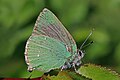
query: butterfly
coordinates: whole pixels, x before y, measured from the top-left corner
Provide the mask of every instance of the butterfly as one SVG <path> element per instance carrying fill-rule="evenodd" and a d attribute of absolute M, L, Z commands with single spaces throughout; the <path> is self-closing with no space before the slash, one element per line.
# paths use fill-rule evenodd
<path fill-rule="evenodd" d="M 73 67 L 75 70 L 76 72 L 76 67 L 74 66 L 79 66 L 81 63 L 81 58 L 83 58 L 84 54 L 81 49 L 77 49 L 76 43 L 73 38 L 67 30 L 54 14 L 49 10 L 46 8 L 45 7 L 38 17 L 35 24 L 33 31 L 31 35 L 27 41 L 25 49 L 25 54 L 24 52 L 25 58 L 25 60 L 28 66 L 28 71 L 38 70 L 41 71 L 45 72 L 49 72 L 50 70 L 57 69 L 61 68 L 61 70 Z"/>

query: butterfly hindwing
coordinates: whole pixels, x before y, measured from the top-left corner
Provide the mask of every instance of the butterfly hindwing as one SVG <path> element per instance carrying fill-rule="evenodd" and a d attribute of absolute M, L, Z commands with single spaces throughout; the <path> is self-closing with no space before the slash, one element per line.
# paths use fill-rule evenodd
<path fill-rule="evenodd" d="M 40 38 L 37 34 L 36 36 L 31 36 L 28 40 L 26 47 L 26 53 L 25 51 L 26 56 L 25 58 L 29 68 L 29 66 L 31 66 L 36 69 L 39 70 L 46 72 L 50 71 L 48 70 L 59 68 L 64 65 L 64 64 L 71 55 L 66 49 L 65 44 L 59 41 L 58 41 L 55 39 L 45 36 L 40 36 Z"/>

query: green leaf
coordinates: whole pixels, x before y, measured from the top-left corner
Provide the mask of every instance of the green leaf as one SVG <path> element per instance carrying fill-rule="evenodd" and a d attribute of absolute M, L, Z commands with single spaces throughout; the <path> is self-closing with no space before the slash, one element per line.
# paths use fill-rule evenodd
<path fill-rule="evenodd" d="M 60 71 L 57 76 L 52 76 L 48 75 L 47 78 L 51 80 L 73 80 L 69 75 L 68 73 L 64 71 Z"/>
<path fill-rule="evenodd" d="M 45 75 L 44 75 L 41 77 L 45 80 L 90 80 L 86 78 L 75 72 L 75 71 L 64 70 L 59 72 L 57 71 L 58 72 L 54 71 L 53 72 L 48 74 L 47 76 Z M 52 75 L 52 76 L 51 77 L 51 75 Z M 56 77 L 56 75 L 57 75 L 57 76 Z"/>
<path fill-rule="evenodd" d="M 83 76 L 82 76 L 74 71 L 69 71 L 68 73 L 73 79 L 74 80 L 89 80 L 89 79 Z"/>
<path fill-rule="evenodd" d="M 93 80 L 120 80 L 120 78 L 118 74 L 114 71 L 112 71 L 109 69 L 103 68 L 105 67 L 98 66 L 91 64 L 86 64 L 82 66 L 81 66 L 78 71 L 78 73 L 82 75 L 83 76 L 84 76 Z"/>
<path fill-rule="evenodd" d="M 32 76 L 29 78 L 34 78 L 41 77 L 44 73 L 40 71 L 34 70 L 30 75 Z"/>

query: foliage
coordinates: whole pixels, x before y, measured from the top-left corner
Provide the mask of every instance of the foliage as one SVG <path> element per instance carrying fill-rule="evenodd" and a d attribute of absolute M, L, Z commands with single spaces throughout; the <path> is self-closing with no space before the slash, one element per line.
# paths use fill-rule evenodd
<path fill-rule="evenodd" d="M 74 38 L 79 48 L 92 28 L 96 28 L 93 34 L 86 44 L 90 42 L 90 41 L 94 41 L 94 43 L 90 46 L 84 49 L 86 54 L 84 58 L 82 59 L 83 63 L 84 64 L 89 62 L 90 63 L 99 64 L 106 67 L 111 68 L 119 73 L 120 73 L 120 36 L 119 38 L 120 25 L 119 20 L 120 22 L 120 14 L 119 16 L 120 10 L 120 5 L 119 7 L 120 1 L 118 0 L 76 0 L 72 1 L 72 0 L 67 1 L 63 0 L 20 0 L 22 1 L 15 0 L 9 1 L 11 0 L 0 0 L 0 52 L 0 77 L 29 77 L 30 74 L 27 71 L 27 65 L 25 64 L 24 57 L 24 49 L 26 42 L 32 31 L 35 22 L 37 17 L 43 8 L 46 7 L 56 14 L 57 16 L 69 31 Z M 44 73 L 40 73 L 41 76 Z"/>
<path fill-rule="evenodd" d="M 109 69 L 103 68 L 105 67 L 98 66 L 91 64 L 85 64 L 83 67 L 82 65 L 78 71 L 78 73 L 86 77 L 87 78 L 89 78 L 93 80 L 120 80 L 120 76 L 114 71 L 112 71 Z"/>
<path fill-rule="evenodd" d="M 51 76 L 49 74 L 51 73 L 48 73 L 47 77 L 46 75 L 43 75 L 41 78 L 44 80 L 91 80 L 89 79 L 96 80 L 120 80 L 120 74 L 119 76 L 117 72 L 116 74 L 116 72 L 111 70 L 104 67 L 99 66 L 91 64 L 86 64 L 82 65 L 78 70 L 77 73 L 74 71 L 68 70 L 60 71 L 57 73 L 53 72 Z M 32 78 L 30 79 L 35 79 L 33 78 Z M 39 78 L 39 75 L 38 76 Z"/>

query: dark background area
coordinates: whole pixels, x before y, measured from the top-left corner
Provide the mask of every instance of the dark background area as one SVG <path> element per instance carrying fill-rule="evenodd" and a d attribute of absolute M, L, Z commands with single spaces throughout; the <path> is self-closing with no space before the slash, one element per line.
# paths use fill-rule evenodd
<path fill-rule="evenodd" d="M 89 39 L 86 44 L 90 42 L 90 41 L 94 41 L 94 43 L 90 46 L 85 48 L 85 55 L 83 59 L 82 60 L 83 64 L 87 63 L 91 63 L 103 66 L 111 69 L 116 71 L 116 72 L 120 73 L 120 0 L 73 0 L 68 0 L 70 1 L 64 0 L 19 0 L 21 1 L 15 0 L 0 0 L 0 77 L 28 77 L 27 66 L 24 59 L 24 55 L 25 45 L 27 40 L 31 34 L 37 17 L 42 10 L 45 7 L 52 11 L 59 19 L 68 30 L 74 38 L 79 48 L 80 46 L 93 28 L 95 29 L 92 35 Z"/>

